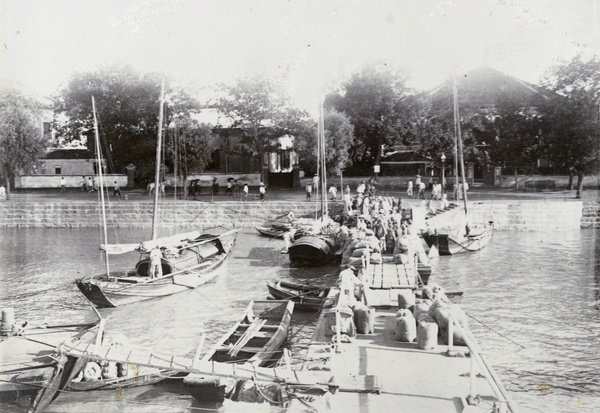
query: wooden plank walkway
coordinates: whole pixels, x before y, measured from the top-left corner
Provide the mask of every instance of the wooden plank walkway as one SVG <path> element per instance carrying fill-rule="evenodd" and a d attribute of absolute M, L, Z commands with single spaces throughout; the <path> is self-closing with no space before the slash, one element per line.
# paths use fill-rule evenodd
<path fill-rule="evenodd" d="M 414 265 L 406 264 L 396 264 L 391 256 L 384 255 L 381 264 L 369 264 L 366 268 L 362 269 L 359 277 L 363 282 L 368 305 L 374 307 L 389 307 L 398 305 L 398 290 L 412 290 L 417 288 L 417 271 Z"/>

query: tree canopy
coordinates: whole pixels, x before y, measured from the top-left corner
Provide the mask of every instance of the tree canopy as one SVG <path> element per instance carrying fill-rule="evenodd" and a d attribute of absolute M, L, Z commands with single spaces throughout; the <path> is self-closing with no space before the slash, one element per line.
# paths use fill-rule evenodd
<path fill-rule="evenodd" d="M 345 114 L 353 125 L 355 138 L 354 144 L 350 150 L 351 168 L 355 173 L 364 173 L 371 170 L 373 165 L 379 161 L 382 145 L 391 146 L 410 136 L 412 111 L 411 100 L 412 91 L 406 87 L 404 77 L 387 69 L 369 66 L 354 75 L 342 85 L 342 91 L 328 95 L 324 106 L 333 108 Z"/>
<path fill-rule="evenodd" d="M 600 61 L 595 57 L 586 61 L 579 56 L 562 66 L 556 67 L 546 78 L 543 84 L 555 93 L 543 108 L 546 156 L 551 160 L 555 168 L 563 173 L 570 171 L 578 175 L 579 179 L 578 186 L 579 192 L 582 188 L 582 178 L 584 174 L 596 173 L 599 169 L 600 122 L 599 118 L 600 96 Z"/>
<path fill-rule="evenodd" d="M 290 126 L 297 125 L 298 121 L 308 115 L 292 107 L 282 90 L 278 88 L 275 83 L 258 76 L 245 78 L 240 78 L 231 84 L 221 85 L 221 90 L 224 94 L 218 101 L 219 111 L 231 120 L 230 128 L 235 128 L 241 131 L 242 138 L 239 144 L 242 152 L 250 153 L 255 156 L 276 148 L 277 143 L 276 138 L 290 132 Z"/>
<path fill-rule="evenodd" d="M 346 167 L 349 162 L 349 151 L 354 141 L 353 127 L 346 115 L 331 108 L 324 111 L 325 154 L 326 158 L 326 169 L 329 176 L 339 176 Z M 300 155 L 302 168 L 307 172 L 314 174 L 317 172 L 317 155 L 318 151 L 317 142 L 317 135 L 318 133 L 316 121 L 312 121 L 305 123 L 302 129 L 297 128 L 296 130 L 301 139 L 296 139 L 294 146 L 295 151 Z"/>
<path fill-rule="evenodd" d="M 38 103 L 27 97 L 19 91 L 14 89 L 0 90 L 0 171 L 8 192 L 10 192 L 10 180 L 17 175 L 29 170 L 35 164 L 38 159 L 44 155 L 49 143 L 43 136 L 41 129 L 41 118 L 38 109 Z"/>
<path fill-rule="evenodd" d="M 100 132 L 103 144 L 103 155 L 108 158 L 111 172 L 122 173 L 127 165 L 132 164 L 136 165 L 138 178 L 152 179 L 154 169 L 160 100 L 161 79 L 158 74 L 140 74 L 125 66 L 114 66 L 101 69 L 92 73 L 82 73 L 74 75 L 63 90 L 55 97 L 55 110 L 66 117 L 67 122 L 58 129 L 66 141 L 80 140 L 84 135 L 90 137 L 93 132 L 93 117 L 91 97 L 95 99 Z M 183 89 L 169 90 L 165 98 L 169 108 L 165 112 L 164 124 L 168 125 L 172 119 L 187 117 L 199 107 L 199 103 Z"/>

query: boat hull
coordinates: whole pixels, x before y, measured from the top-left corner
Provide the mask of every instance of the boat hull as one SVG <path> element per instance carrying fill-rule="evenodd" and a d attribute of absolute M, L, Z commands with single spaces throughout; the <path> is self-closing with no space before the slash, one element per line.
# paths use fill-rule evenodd
<path fill-rule="evenodd" d="M 421 235 L 429 247 L 435 246 L 438 250 L 439 255 L 453 255 L 465 252 L 471 252 L 483 249 L 490 241 L 492 234 L 492 228 L 489 227 L 479 234 L 466 236 L 467 237 L 456 237 L 446 233 L 428 234 Z"/>
<path fill-rule="evenodd" d="M 103 379 L 95 381 L 72 381 L 66 386 L 66 390 L 71 391 L 111 390 L 114 390 L 123 388 L 138 387 L 156 384 L 166 379 L 168 375 L 173 373 L 166 371 L 159 374 L 149 374 L 137 375 L 134 377 L 121 377 L 110 379 Z"/>
<path fill-rule="evenodd" d="M 290 262 L 299 266 L 318 266 L 332 264 L 340 260 L 342 255 L 337 253 L 337 244 L 331 239 L 326 237 L 314 235 L 303 235 L 294 241 L 288 249 Z"/>
<path fill-rule="evenodd" d="M 329 289 L 328 287 L 318 287 L 281 281 L 277 282 L 267 281 L 267 287 L 270 293 L 275 299 L 282 300 L 290 300 L 294 301 L 294 308 L 298 310 L 309 311 L 319 311 L 323 306 L 326 300 Z"/>
<path fill-rule="evenodd" d="M 247 308 L 242 320 L 235 324 L 203 358 L 203 360 L 241 364 L 250 364 L 261 367 L 270 366 L 279 360 L 282 354 L 282 348 L 287 340 L 294 305 L 293 301 L 267 300 L 265 301 L 252 301 Z M 238 392 L 240 383 L 236 380 L 222 379 L 208 375 L 190 374 L 182 380 L 188 392 L 197 400 L 203 402 L 220 402 Z"/>
<path fill-rule="evenodd" d="M 204 284 L 212 279 L 218 274 L 218 270 L 225 264 L 232 252 L 235 241 L 231 240 L 224 245 L 225 252 L 211 260 L 197 265 L 187 270 L 172 276 L 168 275 L 151 282 L 147 278 L 141 281 L 132 282 L 128 277 L 108 277 L 104 275 L 85 277 L 76 281 L 76 285 L 83 294 L 98 308 L 116 307 L 146 300 L 167 296 L 189 290 Z"/>
<path fill-rule="evenodd" d="M 97 329 L 91 324 L 86 327 L 63 327 L 40 329 L 33 331 L 26 331 L 23 335 L 4 337 L 0 342 L 0 353 L 3 359 L 3 370 L 0 374 L 0 397 L 3 401 L 16 399 L 23 395 L 35 395 L 28 412 L 43 412 L 66 386 L 72 378 L 79 373 L 85 364 L 84 360 L 59 354 L 57 349 L 64 340 L 82 340 L 90 343 L 97 335 Z"/>

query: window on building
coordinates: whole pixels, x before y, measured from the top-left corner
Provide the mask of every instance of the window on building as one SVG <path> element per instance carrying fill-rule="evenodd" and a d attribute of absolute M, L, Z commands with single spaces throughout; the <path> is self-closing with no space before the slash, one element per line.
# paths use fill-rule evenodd
<path fill-rule="evenodd" d="M 61 168 L 60 166 L 56 166 L 55 169 L 55 174 L 57 175 L 61 175 Z"/>

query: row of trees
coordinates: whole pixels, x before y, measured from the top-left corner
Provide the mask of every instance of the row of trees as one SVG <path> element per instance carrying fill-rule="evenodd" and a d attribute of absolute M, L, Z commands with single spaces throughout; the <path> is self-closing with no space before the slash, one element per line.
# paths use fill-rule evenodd
<path fill-rule="evenodd" d="M 476 91 L 461 95 L 461 121 L 466 159 L 482 166 L 502 166 L 525 172 L 534 172 L 538 159 L 547 159 L 556 173 L 569 173 L 579 176 L 579 190 L 583 175 L 598 171 L 599 122 L 598 118 L 600 79 L 597 59 L 585 61 L 578 57 L 548 75 L 534 102 L 508 94 L 501 95 L 489 106 Z M 407 87 L 405 75 L 386 69 L 368 67 L 354 75 L 324 99 L 327 171 L 338 176 L 344 168 L 349 175 L 369 174 L 380 160 L 382 148 L 403 144 L 420 143 L 422 155 L 437 159 L 443 154 L 452 154 L 454 135 L 452 93 L 442 93 L 443 87 L 436 92 L 419 94 Z M 67 141 L 79 139 L 93 131 L 91 96 L 95 97 L 105 153 L 114 171 L 122 171 L 130 163 L 136 164 L 139 176 L 151 176 L 153 171 L 161 77 L 156 74 L 139 74 L 127 67 L 111 67 L 96 72 L 73 76 L 67 86 L 55 96 L 55 111 L 68 121 L 56 126 L 61 137 Z M 289 98 L 271 82 L 257 77 L 239 79 L 233 84 L 221 85 L 214 106 L 232 122 L 229 126 L 239 131 L 239 143 L 227 149 L 233 154 L 257 157 L 274 149 L 279 136 L 289 134 L 295 137 L 294 147 L 302 160 L 301 168 L 312 174 L 316 168 L 316 120 L 291 105 Z M 213 132 L 212 125 L 200 124 L 193 115 L 201 110 L 202 105 L 184 89 L 171 89 L 167 96 L 166 124 L 171 132 L 165 144 L 168 167 L 178 162 L 184 175 L 202 171 L 210 164 L 213 151 L 219 147 L 218 137 Z M 27 169 L 43 152 L 47 143 L 42 141 L 35 119 L 34 103 L 13 91 L 4 91 L 0 103 L 0 159 L 3 179 Z"/>

